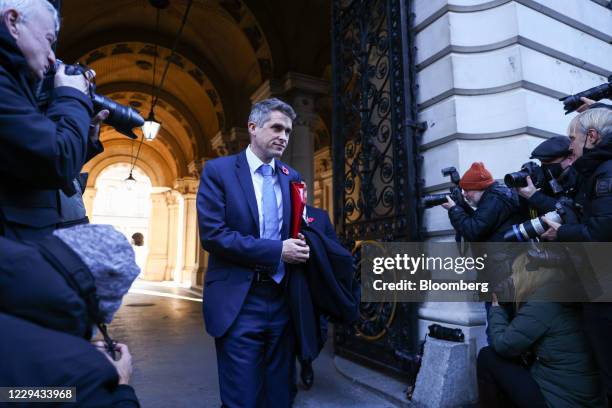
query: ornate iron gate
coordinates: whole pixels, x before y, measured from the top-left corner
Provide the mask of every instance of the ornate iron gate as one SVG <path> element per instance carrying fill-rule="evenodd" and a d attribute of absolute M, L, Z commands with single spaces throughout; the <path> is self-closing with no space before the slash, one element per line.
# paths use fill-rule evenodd
<path fill-rule="evenodd" d="M 333 0 L 333 73 L 334 111 L 333 138 L 335 217 L 337 230 L 344 243 L 353 248 L 358 264 L 360 242 L 367 240 L 390 241 L 420 241 L 420 214 L 418 208 L 418 156 L 417 151 L 419 128 L 416 123 L 415 68 L 412 27 L 411 0 Z M 403 375 L 413 375 L 417 350 L 416 327 L 416 305 L 392 302 L 386 303 L 361 304 L 361 321 L 354 326 L 335 325 L 334 345 L 338 354 Z"/>

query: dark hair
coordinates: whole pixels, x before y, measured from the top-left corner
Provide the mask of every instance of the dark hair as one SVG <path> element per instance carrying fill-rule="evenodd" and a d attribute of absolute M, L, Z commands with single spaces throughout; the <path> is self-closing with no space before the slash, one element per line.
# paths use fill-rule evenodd
<path fill-rule="evenodd" d="M 268 122 L 271 112 L 278 111 L 284 114 L 293 121 L 297 116 L 293 108 L 288 104 L 276 98 L 269 98 L 261 101 L 253 105 L 248 120 L 249 123 L 255 123 L 258 127 L 262 127 L 267 120 Z"/>
<path fill-rule="evenodd" d="M 144 244 L 144 237 L 142 233 L 138 232 L 135 232 L 131 237 L 134 242 L 134 245 L 139 246 L 143 246 Z"/>

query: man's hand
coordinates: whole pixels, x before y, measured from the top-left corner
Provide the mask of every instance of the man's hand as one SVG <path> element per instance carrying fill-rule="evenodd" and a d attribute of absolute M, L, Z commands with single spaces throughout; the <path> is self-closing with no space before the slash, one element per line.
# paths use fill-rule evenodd
<path fill-rule="evenodd" d="M 132 365 L 132 358 L 128 348 L 126 344 L 117 343 L 115 350 L 120 353 L 120 358 L 116 361 L 113 360 L 106 350 L 103 341 L 98 341 L 94 343 L 94 344 L 97 349 L 104 354 L 111 363 L 116 369 L 118 373 L 119 377 L 119 384 L 129 384 L 130 376 L 131 378 L 133 368 Z"/>
<path fill-rule="evenodd" d="M 595 101 L 585 97 L 582 97 L 580 98 L 583 103 L 583 104 L 575 110 L 579 113 L 581 113 L 587 110 L 589 106 L 597 102 Z"/>
<path fill-rule="evenodd" d="M 306 243 L 303 236 L 299 234 L 300 239 L 288 239 L 283 241 L 282 253 L 281 257 L 282 261 L 292 264 L 304 263 L 308 260 L 309 256 L 309 247 Z"/>
<path fill-rule="evenodd" d="M 543 221 L 550 227 L 541 235 L 541 238 L 548 241 L 552 241 L 556 240 L 558 232 L 558 228 L 562 225 L 558 223 L 547 218 L 548 217 L 543 217 Z"/>
<path fill-rule="evenodd" d="M 448 195 L 446 196 L 447 202 L 440 205 L 442 206 L 442 207 L 448 210 L 456 205 L 456 204 L 452 198 Z"/>
<path fill-rule="evenodd" d="M 526 178 L 527 186 L 525 187 L 521 187 L 517 188 L 517 191 L 520 196 L 527 199 L 531 197 L 536 191 L 536 189 L 529 175 Z"/>
<path fill-rule="evenodd" d="M 85 72 L 85 75 L 67 75 L 65 72 L 66 65 L 62 64 L 59 69 L 58 69 L 54 79 L 54 85 L 57 89 L 57 87 L 65 86 L 74 88 L 82 92 L 87 95 L 89 95 L 89 82 L 95 78 L 95 71 L 91 70 L 91 69 Z"/>
<path fill-rule="evenodd" d="M 108 110 L 104 109 L 96 114 L 92 119 L 90 124 L 88 137 L 93 144 L 97 143 L 99 139 L 99 135 L 100 127 L 103 121 L 108 117 L 110 113 Z"/>

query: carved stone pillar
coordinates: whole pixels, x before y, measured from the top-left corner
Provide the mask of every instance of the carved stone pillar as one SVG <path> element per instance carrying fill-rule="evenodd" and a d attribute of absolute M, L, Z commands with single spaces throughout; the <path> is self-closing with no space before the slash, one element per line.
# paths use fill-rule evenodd
<path fill-rule="evenodd" d="M 237 153 L 243 149 L 249 144 L 250 140 L 249 134 L 247 129 L 234 127 L 229 130 L 230 131 L 225 132 L 221 130 L 215 135 L 211 141 L 211 144 L 215 152 L 220 156 L 225 156 Z"/>
<path fill-rule="evenodd" d="M 182 265 L 178 263 L 179 258 L 178 254 L 179 244 L 181 236 L 179 235 L 180 219 L 180 194 L 176 191 L 172 190 L 165 193 L 168 209 L 168 237 L 167 241 L 168 247 L 168 261 L 164 278 L 164 280 L 174 280 L 176 277 L 176 269 L 182 267 Z"/>
<path fill-rule="evenodd" d="M 197 227 L 197 220 L 196 197 L 199 184 L 199 180 L 193 177 L 189 177 L 176 180 L 175 189 L 182 194 L 184 207 L 183 216 L 183 267 L 179 278 L 179 282 L 185 284 L 191 284 L 191 280 L 198 270 L 198 259 L 200 246 Z"/>
<path fill-rule="evenodd" d="M 318 78 L 293 72 L 289 72 L 282 80 L 269 80 L 263 83 L 251 97 L 253 103 L 272 97 L 278 97 L 292 105 L 297 115 L 293 123 L 293 129 L 289 144 L 283 155 L 282 160 L 298 171 L 307 183 L 309 191 L 314 192 L 314 164 L 315 126 L 321 120 L 315 109 L 315 101 L 317 97 L 328 93 L 329 83 Z M 309 203 L 314 203 L 314 195 L 310 193 L 308 199 Z"/>
<path fill-rule="evenodd" d="M 83 200 L 86 211 L 86 215 L 91 219 L 93 212 L 93 206 L 94 202 L 97 192 L 97 188 L 93 187 L 87 187 L 84 192 L 83 195 Z"/>
<path fill-rule="evenodd" d="M 166 196 L 166 192 L 151 193 L 151 212 L 149 224 L 149 253 L 145 269 L 142 278 L 147 280 L 162 281 L 166 276 L 166 270 L 168 262 L 168 208 Z"/>
<path fill-rule="evenodd" d="M 331 148 L 328 146 L 319 150 L 315 154 L 315 159 L 314 194 L 313 193 L 314 206 L 328 211 L 332 223 L 334 222 L 333 211 L 333 172 L 331 162 Z"/>

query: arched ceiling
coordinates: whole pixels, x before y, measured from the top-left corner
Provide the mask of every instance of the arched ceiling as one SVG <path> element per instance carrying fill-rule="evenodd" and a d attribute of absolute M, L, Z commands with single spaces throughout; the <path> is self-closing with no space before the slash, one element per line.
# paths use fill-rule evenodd
<path fill-rule="evenodd" d="M 169 177 L 182 177 L 188 174 L 189 163 L 204 157 L 215 157 L 210 141 L 220 131 L 226 131 L 233 127 L 244 127 L 250 106 L 250 97 L 265 80 L 282 77 L 290 70 L 321 77 L 330 60 L 330 3 L 326 0 L 283 1 L 279 0 L 193 0 L 189 16 L 177 46 L 155 109 L 155 115 L 162 123 L 162 129 L 156 141 L 145 143 L 148 158 L 159 164 L 163 162 L 163 171 L 156 177 L 159 183 L 165 183 Z M 159 25 L 156 29 L 157 10 L 146 0 L 111 0 L 91 2 L 76 0 L 62 0 L 62 23 L 56 55 L 68 63 L 79 61 L 96 69 L 98 92 L 125 104 L 131 104 L 146 118 L 150 108 L 154 59 L 156 63 L 156 84 L 159 82 L 187 5 L 188 0 L 170 0 L 169 7 L 159 12 Z M 108 163 L 109 157 L 128 157 L 132 141 L 105 126 L 101 138 L 110 148 L 97 159 L 97 164 Z"/>

